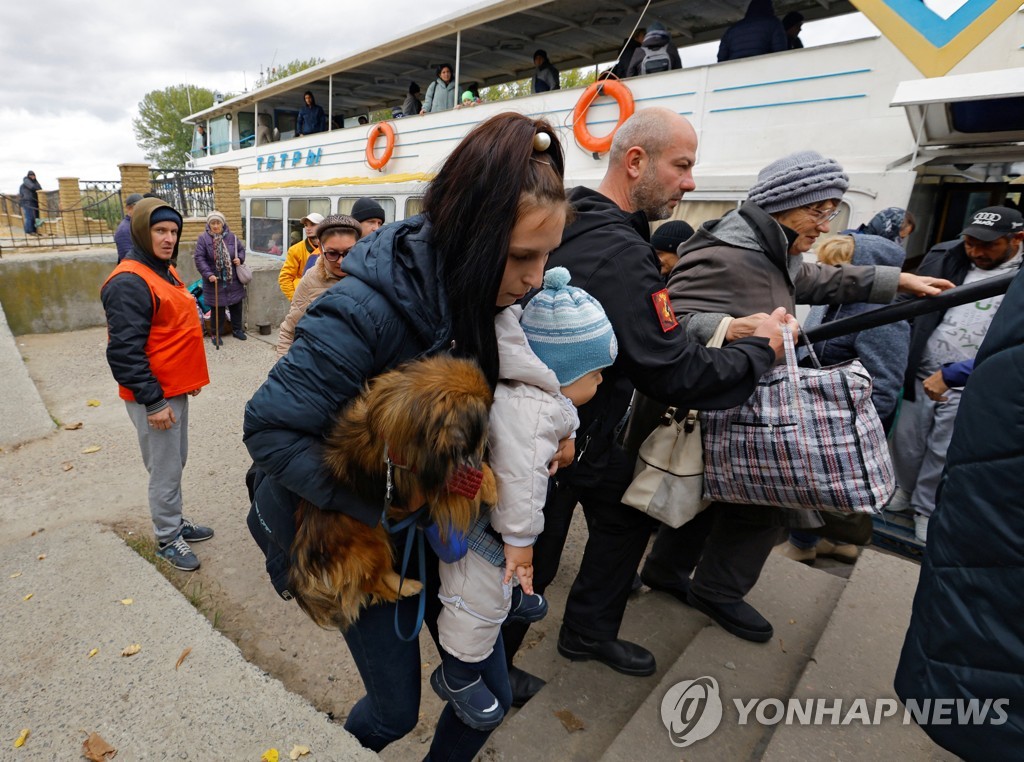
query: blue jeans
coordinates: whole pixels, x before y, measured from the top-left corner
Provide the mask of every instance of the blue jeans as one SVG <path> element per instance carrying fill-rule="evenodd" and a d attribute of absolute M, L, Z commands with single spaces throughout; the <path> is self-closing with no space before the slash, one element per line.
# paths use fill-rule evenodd
<path fill-rule="evenodd" d="M 36 219 L 38 215 L 38 210 L 34 207 L 23 205 L 22 209 L 24 220 L 24 232 L 27 234 L 34 234 L 36 231 Z"/>
<path fill-rule="evenodd" d="M 370 606 L 363 610 L 358 621 L 343 634 L 368 693 L 352 708 L 344 727 L 367 748 L 378 751 L 410 732 L 417 724 L 420 704 L 421 660 L 418 639 L 411 642 L 400 641 L 395 631 L 395 611 L 397 606 L 402 633 L 410 631 L 416 617 L 417 597 L 410 597 L 396 603 Z M 471 760 L 482 748 L 491 732 L 475 730 L 462 723 L 447 703 L 439 718 L 427 760 Z M 507 712 L 511 705 L 511 696 L 503 644 L 499 637 L 492 654 L 479 665 L 483 680 Z M 437 556 L 427 551 L 428 576 L 426 620 L 436 641 L 436 620 L 440 604 L 437 598 Z"/>

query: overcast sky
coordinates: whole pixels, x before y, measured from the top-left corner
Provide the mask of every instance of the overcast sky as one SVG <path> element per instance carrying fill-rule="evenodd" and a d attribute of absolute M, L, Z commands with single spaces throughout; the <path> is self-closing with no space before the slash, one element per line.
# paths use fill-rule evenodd
<path fill-rule="evenodd" d="M 387 0 L 387 14 L 372 12 L 373 4 L 345 0 L 328 3 L 305 0 L 249 0 L 245 3 L 181 0 L 173 4 L 113 2 L 75 3 L 57 0 L 5 1 L 0 46 L 4 85 L 0 92 L 0 192 L 15 192 L 27 170 L 34 170 L 44 189 L 56 189 L 58 176 L 73 176 L 88 180 L 118 180 L 117 163 L 145 160 L 130 126 L 145 93 L 182 82 L 231 93 L 251 88 L 262 67 L 316 56 L 329 60 L 477 4 L 477 0 Z M 859 16 L 859 23 L 837 20 L 804 26 L 804 44 L 827 42 L 840 34 L 871 34 L 874 28 Z M 713 45 L 682 53 L 684 65 L 691 66 L 713 61 Z"/>

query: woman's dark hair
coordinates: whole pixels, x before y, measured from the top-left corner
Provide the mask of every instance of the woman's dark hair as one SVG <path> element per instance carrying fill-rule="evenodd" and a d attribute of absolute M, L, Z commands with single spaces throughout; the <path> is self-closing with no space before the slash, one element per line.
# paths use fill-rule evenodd
<path fill-rule="evenodd" d="M 311 91 L 309 90 L 308 90 L 303 93 L 303 100 L 307 95 L 309 96 L 311 100 L 311 104 L 309 105 L 316 105 L 315 97 Z"/>
<path fill-rule="evenodd" d="M 454 77 L 454 68 L 450 64 L 446 63 L 442 63 L 437 66 L 436 73 L 436 77 L 440 78 L 441 73 L 443 69 L 447 68 L 451 71 Z"/>
<path fill-rule="evenodd" d="M 549 123 L 513 113 L 500 113 L 475 127 L 452 152 L 428 188 L 424 201 L 424 211 L 432 225 L 432 240 L 442 265 L 448 304 L 451 312 L 456 355 L 477 359 L 492 386 L 497 384 L 498 372 L 497 344 L 493 324 L 497 294 L 504 272 L 513 227 L 522 215 L 536 209 L 568 209 L 564 186 L 564 155 L 558 138 Z M 550 141 L 545 151 L 535 150 L 535 139 L 541 144 Z M 548 138 L 535 138 L 541 133 Z"/>

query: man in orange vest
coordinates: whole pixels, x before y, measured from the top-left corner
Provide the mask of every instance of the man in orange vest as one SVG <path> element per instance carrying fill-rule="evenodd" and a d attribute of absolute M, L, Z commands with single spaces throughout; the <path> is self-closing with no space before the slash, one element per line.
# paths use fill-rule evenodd
<path fill-rule="evenodd" d="M 100 291 L 108 328 L 107 360 L 137 433 L 143 460 L 150 477 L 148 491 L 151 515 L 158 544 L 157 555 L 179 570 L 193 571 L 201 565 L 188 544 L 212 538 L 214 530 L 194 523 L 182 515 L 181 476 L 187 457 L 188 399 L 209 383 L 202 329 L 195 301 L 170 262 L 175 257 L 183 220 L 178 212 L 158 198 L 145 198 L 136 205 L 131 221 L 132 248 L 104 283 Z"/>

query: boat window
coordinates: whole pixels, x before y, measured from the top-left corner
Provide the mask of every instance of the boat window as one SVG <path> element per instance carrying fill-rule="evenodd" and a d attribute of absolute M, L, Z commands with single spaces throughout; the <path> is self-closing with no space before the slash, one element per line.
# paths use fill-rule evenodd
<path fill-rule="evenodd" d="M 266 253 L 283 254 L 285 247 L 283 243 L 284 228 L 283 219 L 283 203 L 281 199 L 252 199 L 250 203 L 250 229 L 251 239 L 248 246 L 254 251 Z"/>
<path fill-rule="evenodd" d="M 239 133 L 239 148 L 245 148 L 254 146 L 255 126 L 255 116 L 252 112 L 246 111 L 240 111 L 236 115 Z"/>
<path fill-rule="evenodd" d="M 293 138 L 297 119 L 298 110 L 274 109 L 274 110 L 274 126 L 278 131 L 282 140 Z"/>
<path fill-rule="evenodd" d="M 405 203 L 405 219 L 422 213 L 423 209 L 423 205 L 424 197 L 409 197 Z"/>
<path fill-rule="evenodd" d="M 396 220 L 396 203 L 394 198 L 388 197 L 370 197 L 384 208 L 386 218 L 383 223 L 392 222 Z M 338 200 L 337 210 L 339 214 L 350 214 L 355 203 L 359 197 L 343 197 Z"/>
<path fill-rule="evenodd" d="M 230 129 L 231 124 L 225 115 L 210 120 L 209 153 L 214 155 L 226 152 L 230 149 L 231 136 Z"/>
<path fill-rule="evenodd" d="M 682 220 L 690 224 L 695 230 L 703 223 L 709 220 L 719 219 L 728 212 L 738 207 L 738 201 L 734 200 L 683 200 L 677 207 L 671 219 Z"/>
<path fill-rule="evenodd" d="M 1024 96 L 983 100 L 954 102 L 949 104 L 950 120 L 954 130 L 966 133 L 992 133 L 1024 130 Z"/>
<path fill-rule="evenodd" d="M 331 200 L 326 197 L 314 197 L 310 198 L 293 198 L 288 200 L 288 219 L 289 245 L 303 239 L 303 226 L 301 220 L 309 214 L 316 213 L 326 217 L 330 215 Z"/>

